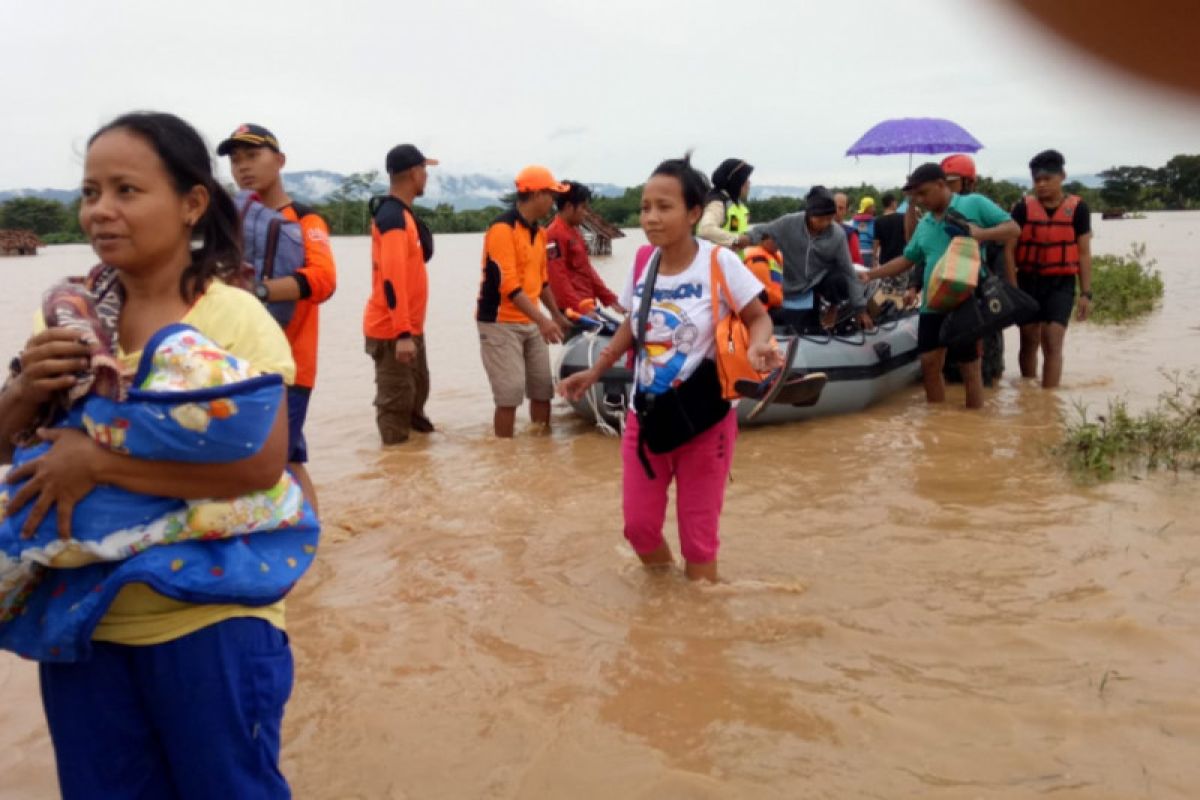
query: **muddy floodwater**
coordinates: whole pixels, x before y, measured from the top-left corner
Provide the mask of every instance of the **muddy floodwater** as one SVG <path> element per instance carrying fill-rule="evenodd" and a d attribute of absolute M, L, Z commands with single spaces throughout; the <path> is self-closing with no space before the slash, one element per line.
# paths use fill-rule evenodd
<path fill-rule="evenodd" d="M 1200 797 L 1200 508 L 1195 477 L 1166 475 L 1079 486 L 1049 452 L 1077 402 L 1099 409 L 1114 395 L 1144 407 L 1169 385 L 1168 372 L 1200 369 L 1200 213 L 1171 213 L 1140 220 L 1096 221 L 1095 251 L 1122 252 L 1143 241 L 1164 275 L 1167 295 L 1159 311 L 1130 327 L 1071 325 L 1062 390 L 1050 393 L 1017 377 L 1015 332 L 1009 331 L 1008 371 L 980 413 L 966 413 L 958 386 L 944 407 L 928 408 L 917 385 L 863 414 L 747 431 L 739 438 L 722 528 L 722 584 L 708 588 L 644 574 L 621 537 L 619 445 L 556 404 L 552 434 L 490 439 L 491 403 L 472 320 L 481 236 L 438 237 L 428 331 L 436 434 L 385 452 L 378 447 L 372 408 L 373 376 L 359 330 L 369 279 L 369 239 L 337 239 L 340 289 L 322 311 L 321 366 L 307 431 L 326 525 L 319 560 L 287 602 L 297 679 L 285 722 L 283 765 L 298 798 L 1031 798 L 1115 800 Z M 56 784 L 33 665 L 0 653 L 0 799 L 54 797 Z M 88 267 L 89 248 L 63 245 L 33 258 L 0 258 L 0 355 L 18 351 L 41 292 L 53 279 Z M 610 283 L 620 284 L 642 235 L 632 230 L 598 266 Z"/>

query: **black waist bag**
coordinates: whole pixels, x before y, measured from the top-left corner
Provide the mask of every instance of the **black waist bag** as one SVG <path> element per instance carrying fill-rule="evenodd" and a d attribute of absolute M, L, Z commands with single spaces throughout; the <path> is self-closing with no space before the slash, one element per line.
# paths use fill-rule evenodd
<path fill-rule="evenodd" d="M 948 347 L 966 344 L 1010 326 L 1026 324 L 1040 308 L 1037 301 L 1020 289 L 1010 285 L 993 274 L 982 281 L 973 298 L 948 314 L 939 332 L 940 343 Z"/>
<path fill-rule="evenodd" d="M 705 358 L 690 377 L 678 386 L 656 396 L 638 391 L 633 399 L 639 425 L 638 454 L 643 466 L 650 477 L 655 477 L 642 448 L 656 454 L 664 454 L 672 451 L 723 420 L 731 408 L 730 403 L 723 399 L 720 381 L 715 363 Z"/>
<path fill-rule="evenodd" d="M 720 422 L 730 410 L 730 404 L 723 399 L 722 387 L 715 362 L 705 358 L 688 379 L 661 394 L 635 393 L 634 408 L 639 425 L 637 451 L 639 459 L 648 477 L 652 479 L 656 477 L 646 454 L 647 449 L 656 454 L 668 453 Z M 645 332 L 659 267 L 661 253 L 656 250 L 649 261 L 639 309 L 633 320 L 636 345 L 645 358 Z"/>

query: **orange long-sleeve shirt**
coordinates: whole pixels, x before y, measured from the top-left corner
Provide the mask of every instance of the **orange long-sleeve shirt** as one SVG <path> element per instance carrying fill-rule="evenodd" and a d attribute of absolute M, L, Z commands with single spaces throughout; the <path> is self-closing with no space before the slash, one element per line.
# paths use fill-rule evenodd
<path fill-rule="evenodd" d="M 531 319 L 511 301 L 523 292 L 536 307 L 542 291 L 548 284 L 547 257 L 545 231 L 536 223 L 529 225 L 513 207 L 491 224 L 485 236 L 480 290 L 477 300 L 477 320 L 484 322 L 529 323 Z"/>
<path fill-rule="evenodd" d="M 427 258 L 432 257 L 432 239 L 427 233 L 428 253 L 422 243 L 420 223 L 402 201 L 394 197 L 386 197 L 375 209 L 372 222 L 372 289 L 364 311 L 363 327 L 364 335 L 371 338 L 389 340 L 403 336 L 423 334 L 428 300 Z"/>
<path fill-rule="evenodd" d="M 295 274 L 301 285 L 302 298 L 296 302 L 295 312 L 284 333 L 291 347 L 296 365 L 295 386 L 311 389 L 315 385 L 319 332 L 319 305 L 329 299 L 336 290 L 336 268 L 329 237 L 329 230 L 324 220 L 310 208 L 300 204 L 292 203 L 278 210 L 287 218 L 300 223 L 304 234 L 305 264 Z"/>

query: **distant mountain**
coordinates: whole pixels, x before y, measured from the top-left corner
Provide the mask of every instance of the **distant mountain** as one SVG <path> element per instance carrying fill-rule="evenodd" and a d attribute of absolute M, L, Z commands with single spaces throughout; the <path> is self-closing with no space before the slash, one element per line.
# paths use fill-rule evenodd
<path fill-rule="evenodd" d="M 448 204 L 460 210 L 477 209 L 495 205 L 502 205 L 500 198 L 514 189 L 511 179 L 505 180 L 499 177 L 479 174 L 457 175 L 437 169 L 430 169 L 424 197 L 419 201 L 422 205 L 431 207 L 441 204 Z"/>
<path fill-rule="evenodd" d="M 512 178 L 482 174 L 454 174 L 431 168 L 425 196 L 419 201 L 426 206 L 448 204 L 459 210 L 476 209 L 501 204 L 501 198 L 513 190 Z M 284 172 L 283 177 L 285 189 L 294 199 L 311 204 L 324 202 L 348 176 L 323 169 L 297 172 Z M 78 195 L 78 190 L 21 188 L 0 191 L 0 202 L 19 197 L 36 197 L 70 204 Z M 786 185 L 751 185 L 751 198 L 789 197 L 804 198 L 809 187 Z M 610 183 L 589 184 L 595 193 L 603 197 L 620 197 L 627 189 Z M 1104 180 L 1093 174 L 1069 175 L 1071 180 L 1078 180 L 1093 188 L 1101 186 Z M 1012 177 L 1005 179 L 1024 187 L 1030 187 L 1029 177 Z M 383 182 L 372 188 L 378 193 L 386 193 L 387 187 Z"/>
<path fill-rule="evenodd" d="M 419 201 L 421 205 L 430 207 L 442 204 L 448 204 L 459 210 L 478 209 L 502 204 L 501 198 L 513 191 L 512 178 L 479 174 L 455 174 L 436 169 L 430 169 L 425 194 Z M 326 171 L 283 173 L 285 188 L 293 198 L 310 203 L 323 202 L 348 176 Z M 601 183 L 590 185 L 595 193 L 606 197 L 621 196 L 626 188 L 611 184 Z M 385 193 L 388 187 L 381 182 L 372 187 L 375 193 Z"/>
<path fill-rule="evenodd" d="M 621 197 L 625 192 L 627 188 L 607 183 L 593 183 L 589 185 L 594 194 L 603 197 Z"/>
<path fill-rule="evenodd" d="M 66 204 L 73 202 L 79 194 L 79 190 L 63 190 L 47 188 L 39 189 L 24 188 L 11 190 L 0 190 L 0 203 L 14 198 L 33 197 L 57 201 Z"/>
<path fill-rule="evenodd" d="M 420 200 L 423 205 L 449 204 L 460 210 L 481 208 L 491 205 L 500 205 L 502 196 L 513 190 L 511 179 L 478 174 L 456 175 L 431 168 L 425 197 Z M 348 176 L 325 170 L 283 172 L 284 188 L 293 199 L 310 204 L 325 202 Z M 78 190 L 20 188 L 0 191 L 0 202 L 22 197 L 34 197 L 55 200 L 69 205 L 78 195 Z M 605 196 L 620 195 L 625 189 L 609 184 L 598 184 L 594 190 Z M 386 193 L 386 183 L 380 182 L 372 188 L 377 193 Z"/>
<path fill-rule="evenodd" d="M 285 171 L 282 176 L 285 191 L 295 200 L 310 204 L 323 202 L 331 193 L 335 191 L 346 177 L 330 171 L 316 170 L 290 173 Z"/>

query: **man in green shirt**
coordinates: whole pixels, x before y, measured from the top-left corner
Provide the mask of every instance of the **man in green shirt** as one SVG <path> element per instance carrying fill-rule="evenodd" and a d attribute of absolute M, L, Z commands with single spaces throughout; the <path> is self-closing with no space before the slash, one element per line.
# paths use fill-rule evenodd
<path fill-rule="evenodd" d="M 897 275 L 914 266 L 922 270 L 922 293 L 927 296 L 929 278 L 935 265 L 943 256 L 955 235 L 968 235 L 980 242 L 1004 243 L 1018 237 L 1020 229 L 1007 213 L 982 194 L 959 195 L 952 192 L 947 184 L 945 173 L 938 164 L 929 163 L 918 166 L 903 189 L 927 212 L 917 225 L 902 255 L 865 273 L 864 281 Z M 930 311 L 923 300 L 919 321 L 918 344 L 927 399 L 931 403 L 945 401 L 945 387 L 942 371 L 948 351 L 939 341 L 940 328 L 946 315 Z M 966 407 L 980 408 L 984 400 L 978 340 L 967 345 L 954 347 L 948 356 L 959 364 L 966 389 Z M 915 289 L 909 289 L 905 298 L 910 304 L 915 298 Z"/>

